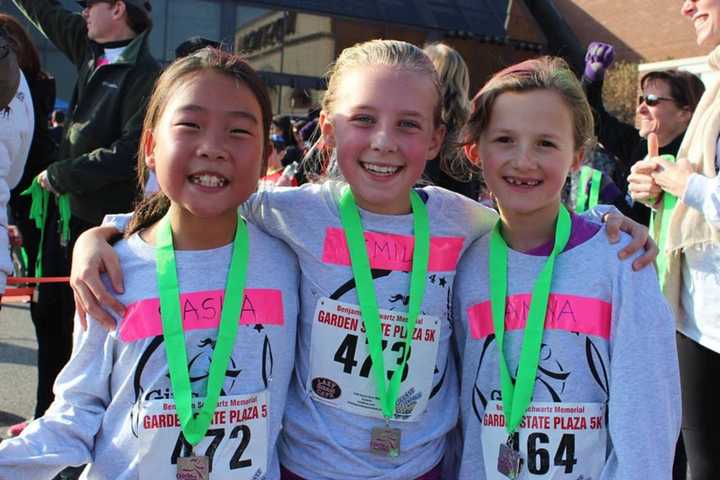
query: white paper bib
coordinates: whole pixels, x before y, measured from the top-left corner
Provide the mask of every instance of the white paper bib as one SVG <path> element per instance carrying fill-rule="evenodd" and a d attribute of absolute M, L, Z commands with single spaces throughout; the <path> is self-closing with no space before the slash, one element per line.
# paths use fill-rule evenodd
<path fill-rule="evenodd" d="M 606 416 L 606 405 L 601 403 L 551 403 L 531 403 L 519 428 L 519 451 L 523 460 L 523 464 L 519 480 L 595 480 L 599 478 L 606 459 L 607 441 Z M 481 431 L 486 478 L 490 480 L 508 480 L 496 470 L 500 445 L 505 443 L 508 436 L 506 428 L 502 402 L 490 401 L 487 406 L 483 415 L 483 426 Z"/>
<path fill-rule="evenodd" d="M 321 297 L 317 305 L 313 322 L 309 373 L 306 388 L 316 401 L 360 415 L 383 419 L 381 411 L 364 326 L 358 306 Z M 421 315 L 417 320 L 409 357 L 402 375 L 394 421 L 416 421 L 426 408 L 432 386 L 440 337 L 440 323 L 437 317 Z M 380 309 L 379 313 L 382 326 L 382 343 L 386 372 L 391 372 L 400 362 L 404 354 L 407 318 L 406 313 Z"/>
<path fill-rule="evenodd" d="M 204 455 L 210 458 L 211 477 L 214 480 L 256 480 L 264 477 L 267 471 L 269 434 L 268 427 L 269 392 L 265 390 L 257 393 L 220 397 L 213 419 L 205 437 L 193 450 L 195 455 Z M 139 425 L 140 457 L 139 471 L 141 480 L 176 479 L 176 462 L 182 448 L 181 429 L 174 402 L 170 400 L 154 400 L 145 402 L 141 408 Z M 194 399 L 193 408 L 197 410 L 202 399 Z"/>

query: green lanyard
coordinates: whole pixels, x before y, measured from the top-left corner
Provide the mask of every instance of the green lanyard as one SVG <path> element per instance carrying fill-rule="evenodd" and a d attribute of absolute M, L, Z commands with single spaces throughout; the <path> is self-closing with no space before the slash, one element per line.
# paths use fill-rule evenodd
<path fill-rule="evenodd" d="M 563 251 L 569 239 L 571 228 L 570 216 L 566 208 L 561 205 L 556 226 L 554 247 L 533 287 L 531 303 L 524 334 L 517 377 L 514 385 L 509 372 L 504 351 L 505 318 L 507 290 L 507 269 L 508 247 L 500 231 L 500 221 L 497 222 L 491 234 L 489 258 L 491 303 L 492 315 L 495 332 L 502 391 L 503 408 L 508 432 L 512 436 L 520 423 L 531 401 L 535 383 L 544 329 L 544 325 L 556 256 Z"/>
<path fill-rule="evenodd" d="M 587 166 L 582 166 L 580 173 L 579 182 L 577 190 L 577 198 L 575 207 L 576 213 L 581 213 L 598 205 L 602 174 L 602 172 Z M 589 198 L 587 188 L 588 182 L 590 182 L 590 189 Z"/>
<path fill-rule="evenodd" d="M 658 277 L 661 289 L 663 288 L 665 279 L 665 273 L 667 270 L 667 255 L 665 249 L 669 229 L 670 219 L 677 202 L 677 197 L 667 192 L 664 192 L 660 203 L 659 209 L 661 213 L 659 231 L 656 231 L 657 212 L 653 211 L 651 215 L 649 228 L 651 237 L 655 240 L 658 245 L 659 253 L 657 257 L 656 262 Z M 675 163 L 675 157 L 671 155 L 661 155 L 662 158 L 672 163 Z"/>
<path fill-rule="evenodd" d="M 31 205 L 29 218 L 34 221 L 35 225 L 40 231 L 40 247 L 37 253 L 34 276 L 37 277 L 42 277 L 42 256 L 44 241 L 48 206 L 50 199 L 50 192 L 42 188 L 36 177 L 27 189 L 20 194 L 24 196 L 31 195 Z M 70 221 L 71 215 L 69 198 L 67 194 L 56 196 L 61 224 L 61 244 L 67 245 L 70 238 Z"/>
<path fill-rule="evenodd" d="M 409 354 L 416 322 L 423 301 L 428 264 L 430 239 L 428 214 L 426 206 L 415 191 L 411 191 L 410 196 L 414 225 L 414 242 L 407 327 L 405 339 L 405 347 L 401 363 L 394 368 L 389 385 L 386 385 L 386 378 L 382 345 L 381 325 L 376 295 L 361 220 L 351 189 L 347 188 L 340 199 L 339 206 L 341 220 L 344 227 L 361 314 L 366 330 L 369 351 L 372 361 L 372 368 L 384 417 L 388 420 L 394 417 L 400 382 Z"/>
<path fill-rule="evenodd" d="M 157 262 L 157 280 L 160 299 L 163 334 L 171 383 L 178 415 L 186 441 L 194 446 L 204 437 L 208 429 L 215 410 L 231 353 L 233 349 L 242 307 L 248 259 L 248 232 L 244 219 L 238 216 L 231 263 L 227 278 L 220 322 L 217 338 L 210 365 L 205 402 L 199 412 L 193 414 L 192 403 L 192 394 L 188 369 L 176 266 L 171 227 L 168 214 L 160 222 L 157 234 L 156 258 Z"/>

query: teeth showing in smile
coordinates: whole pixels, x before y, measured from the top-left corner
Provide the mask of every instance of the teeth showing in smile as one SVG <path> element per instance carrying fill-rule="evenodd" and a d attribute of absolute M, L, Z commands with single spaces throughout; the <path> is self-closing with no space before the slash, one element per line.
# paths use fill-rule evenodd
<path fill-rule="evenodd" d="M 367 163 L 362 163 L 363 168 L 367 171 L 374 174 L 379 175 L 385 175 L 387 176 L 392 175 L 399 171 L 401 167 L 395 166 L 385 166 Z"/>
<path fill-rule="evenodd" d="M 522 186 L 533 187 L 538 185 L 542 182 L 539 180 L 524 179 L 520 179 L 513 177 L 504 177 L 507 182 L 513 185 Z"/>
<path fill-rule="evenodd" d="M 208 174 L 204 174 L 200 175 L 191 175 L 189 178 L 192 183 L 205 187 L 223 187 L 228 184 L 228 180 L 224 177 Z"/>

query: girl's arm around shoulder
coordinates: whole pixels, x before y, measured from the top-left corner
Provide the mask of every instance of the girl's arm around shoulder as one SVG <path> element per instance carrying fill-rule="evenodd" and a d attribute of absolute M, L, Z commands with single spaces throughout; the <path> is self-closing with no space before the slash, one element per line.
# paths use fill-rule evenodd
<path fill-rule="evenodd" d="M 483 205 L 479 202 L 458 193 L 436 186 L 428 186 L 418 190 L 428 195 L 428 205 L 431 217 L 431 222 L 438 221 L 451 222 L 468 232 L 464 235 L 468 240 L 468 244 L 491 230 L 499 217 L 496 211 Z"/>
<path fill-rule="evenodd" d="M 311 221 L 318 209 L 322 207 L 324 186 L 319 184 L 305 184 L 299 187 L 280 187 L 264 188 L 255 193 L 244 203 L 240 207 L 240 213 L 250 222 L 269 234 L 282 239 L 288 234 L 288 230 L 300 225 L 304 222 Z"/>
<path fill-rule="evenodd" d="M 633 271 L 629 262 L 617 262 L 613 282 L 610 345 L 609 400 L 608 405 L 609 433 L 613 449 L 601 479 L 649 478 L 670 480 L 671 476 L 675 447 L 679 432 L 681 411 L 679 373 L 675 338 L 675 322 L 670 309 L 660 291 L 654 268 Z"/>
<path fill-rule="evenodd" d="M 80 329 L 76 314 L 74 329 L 73 350 L 71 359 L 58 376 L 54 386 L 55 400 L 44 416 L 32 422 L 19 437 L 5 440 L 0 444 L 0 478 L 52 478 L 67 466 L 91 463 L 94 457 L 94 439 L 100 428 L 107 407 L 111 400 L 110 381 L 113 365 L 113 357 L 115 341 L 104 328 L 92 319 L 87 330 Z"/>
<path fill-rule="evenodd" d="M 254 255 L 258 257 L 260 261 L 258 267 L 263 267 L 263 271 L 269 274 L 277 274 L 285 277 L 288 282 L 299 283 L 299 270 L 297 257 L 293 251 L 286 242 L 281 239 L 266 232 L 260 227 L 253 223 L 248 223 L 248 230 L 250 238 L 251 263 Z"/>

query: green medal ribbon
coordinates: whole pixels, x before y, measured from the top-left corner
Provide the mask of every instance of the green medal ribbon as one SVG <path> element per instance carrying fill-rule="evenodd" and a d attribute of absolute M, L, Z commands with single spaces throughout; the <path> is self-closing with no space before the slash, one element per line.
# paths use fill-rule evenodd
<path fill-rule="evenodd" d="M 676 196 L 664 191 L 659 207 L 658 212 L 653 211 L 651 215 L 649 228 L 651 237 L 658 245 L 659 253 L 656 260 L 657 273 L 661 289 L 663 288 L 668 264 L 668 260 L 665 248 L 669 229 L 670 219 L 678 200 Z M 663 155 L 660 157 L 672 163 L 675 163 L 675 157 L 671 155 Z"/>
<path fill-rule="evenodd" d="M 22 196 L 31 195 L 31 205 L 29 214 L 29 218 L 34 221 L 35 225 L 40 231 L 40 240 L 35 267 L 35 277 L 42 277 L 42 256 L 44 241 L 48 206 L 50 199 L 50 192 L 42 188 L 36 177 L 25 191 L 21 192 Z M 70 238 L 70 221 L 71 215 L 69 198 L 67 194 L 56 196 L 61 224 L 61 242 L 67 246 Z"/>
<path fill-rule="evenodd" d="M 580 171 L 579 182 L 577 190 L 577 198 L 575 208 L 576 213 L 581 213 L 598 205 L 599 201 L 599 196 L 602 176 L 602 172 L 587 166 L 583 166 Z M 589 197 L 588 194 L 588 182 L 590 182 Z"/>
<path fill-rule="evenodd" d="M 171 383 L 177 411 L 183 433 L 187 442 L 194 446 L 205 436 L 216 408 L 231 353 L 233 349 L 242 308 L 248 259 L 248 231 L 244 220 L 238 215 L 230 267 L 227 277 L 219 329 L 210 365 L 205 402 L 200 410 L 194 414 L 192 406 L 192 392 L 190 384 L 182 319 L 175 255 L 173 246 L 172 231 L 168 214 L 160 222 L 157 234 L 156 258 L 157 262 L 157 279 L 160 301 L 163 335 Z"/>
<path fill-rule="evenodd" d="M 347 187 L 339 202 L 339 206 L 341 221 L 344 228 L 362 318 L 365 326 L 369 351 L 372 362 L 372 368 L 382 411 L 386 420 L 393 419 L 395 412 L 397 399 L 403 371 L 406 365 L 412 343 L 412 336 L 423 300 L 427 273 L 430 245 L 429 220 L 426 206 L 415 191 L 411 191 L 410 196 L 414 225 L 414 244 L 410 285 L 410 295 L 406 335 L 402 361 L 392 372 L 391 380 L 387 386 L 382 343 L 381 325 L 376 295 L 360 215 L 351 190 Z"/>
<path fill-rule="evenodd" d="M 511 435 L 515 432 L 531 402 L 536 378 L 548 301 L 556 257 L 563 251 L 569 239 L 571 230 L 571 220 L 567 209 L 561 204 L 556 226 L 554 247 L 533 287 L 530 307 L 524 333 L 517 376 L 514 385 L 505 358 L 504 346 L 505 317 L 507 294 L 508 247 L 500 232 L 501 222 L 497 222 L 491 234 L 489 257 L 491 306 L 500 370 L 503 406 L 507 431 Z"/>

